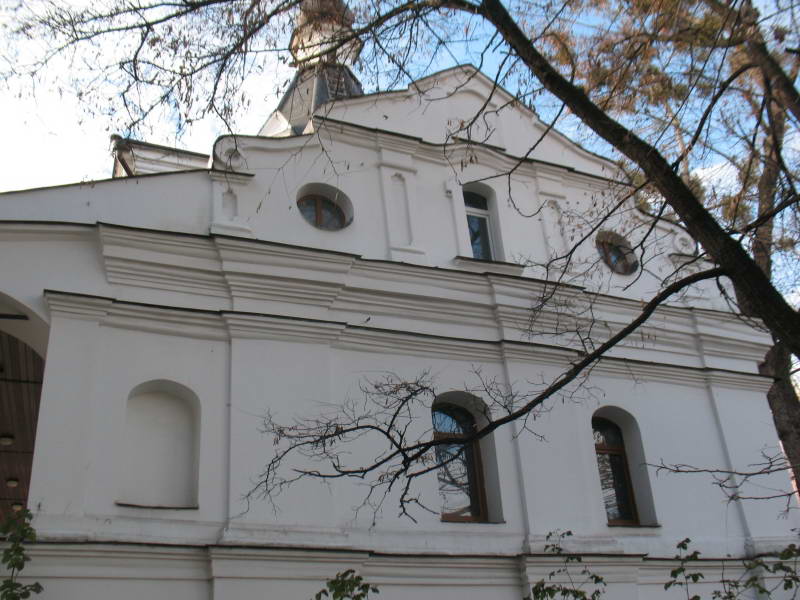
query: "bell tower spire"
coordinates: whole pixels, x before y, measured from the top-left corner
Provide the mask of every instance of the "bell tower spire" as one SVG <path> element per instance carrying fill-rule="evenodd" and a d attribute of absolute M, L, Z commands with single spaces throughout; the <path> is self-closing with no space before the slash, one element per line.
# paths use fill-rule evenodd
<path fill-rule="evenodd" d="M 363 88 L 348 66 L 355 64 L 362 46 L 361 41 L 352 34 L 353 15 L 342 0 L 303 0 L 297 22 L 291 37 L 289 47 L 297 72 L 275 111 L 262 128 L 260 134 L 278 137 L 297 135 L 310 132 L 313 126 L 311 120 L 317 109 L 328 102 L 363 95 Z"/>

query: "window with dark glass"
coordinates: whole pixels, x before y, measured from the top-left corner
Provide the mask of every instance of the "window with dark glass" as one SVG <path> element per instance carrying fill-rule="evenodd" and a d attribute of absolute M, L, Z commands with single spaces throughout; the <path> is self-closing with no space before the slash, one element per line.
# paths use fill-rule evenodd
<path fill-rule="evenodd" d="M 622 433 L 619 427 L 611 421 L 601 418 L 593 418 L 592 423 L 597 461 L 601 484 L 603 499 L 609 525 L 639 525 L 639 520 L 637 515 Z"/>
<path fill-rule="evenodd" d="M 456 442 L 436 445 L 436 457 L 439 468 L 437 474 L 442 507 L 442 521 L 486 521 L 486 503 L 479 447 L 477 442 Z M 447 404 L 437 404 L 432 411 L 434 439 L 464 439 L 476 431 L 476 425 L 473 416 L 466 410 L 458 406 Z"/>
<path fill-rule="evenodd" d="M 628 241 L 622 236 L 613 232 L 605 231 L 598 234 L 596 240 L 596 246 L 600 255 L 603 260 L 611 269 L 615 273 L 623 275 L 629 275 L 634 273 L 638 270 L 639 264 L 633 249 Z"/>
<path fill-rule="evenodd" d="M 493 258 L 491 244 L 488 203 L 487 199 L 479 194 L 465 190 L 463 194 L 467 216 L 467 222 L 473 256 L 475 259 L 491 261 Z"/>
<path fill-rule="evenodd" d="M 341 207 L 330 199 L 320 194 L 309 194 L 302 197 L 297 200 L 297 205 L 304 218 L 312 225 L 320 229 L 332 231 L 344 228 L 346 224 L 346 220 L 344 212 Z"/>

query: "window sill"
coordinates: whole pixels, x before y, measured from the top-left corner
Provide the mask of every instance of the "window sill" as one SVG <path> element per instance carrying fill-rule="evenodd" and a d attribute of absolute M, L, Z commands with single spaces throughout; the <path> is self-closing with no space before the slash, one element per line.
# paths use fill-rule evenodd
<path fill-rule="evenodd" d="M 659 524 L 640 524 L 618 523 L 607 523 L 608 527 L 620 528 L 643 529 L 657 529 L 663 527 Z"/>
<path fill-rule="evenodd" d="M 467 519 L 451 519 L 441 518 L 440 523 L 455 524 L 484 525 L 502 525 L 507 523 L 503 520 L 499 521 L 473 520 Z"/>
<path fill-rule="evenodd" d="M 200 505 L 186 506 L 174 506 L 152 505 L 143 505 L 118 501 L 116 501 L 114 505 L 127 508 L 141 509 L 162 510 L 198 510 Z"/>
<path fill-rule="evenodd" d="M 473 271 L 495 273 L 506 275 L 521 276 L 526 266 L 520 264 L 498 261 L 487 261 L 464 256 L 457 256 L 452 260 L 455 266 Z"/>

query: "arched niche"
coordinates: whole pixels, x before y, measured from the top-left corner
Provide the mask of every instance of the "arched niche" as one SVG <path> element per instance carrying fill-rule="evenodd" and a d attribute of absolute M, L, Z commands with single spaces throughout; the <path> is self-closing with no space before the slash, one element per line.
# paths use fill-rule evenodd
<path fill-rule="evenodd" d="M 154 508 L 196 508 L 199 461 L 200 405 L 196 394 L 183 385 L 167 380 L 155 380 L 138 385 L 130 392 L 126 407 L 124 442 L 120 467 L 120 482 L 118 504 Z"/>
<path fill-rule="evenodd" d="M 486 522 L 503 522 L 497 455 L 493 433 L 489 434 L 477 443 L 479 458 L 482 471 L 482 482 L 486 505 Z M 465 410 L 472 416 L 478 431 L 491 422 L 491 415 L 489 409 L 483 400 L 477 396 L 461 391 L 452 391 L 439 394 L 435 399 L 432 406 L 432 411 L 436 411 L 437 407 L 451 405 Z"/>
<path fill-rule="evenodd" d="M 614 424 L 621 430 L 634 499 L 638 516 L 638 525 L 651 526 L 658 524 L 653 496 L 641 434 L 636 420 L 627 410 L 614 406 L 603 406 L 592 415 L 592 419 L 604 419 Z"/>

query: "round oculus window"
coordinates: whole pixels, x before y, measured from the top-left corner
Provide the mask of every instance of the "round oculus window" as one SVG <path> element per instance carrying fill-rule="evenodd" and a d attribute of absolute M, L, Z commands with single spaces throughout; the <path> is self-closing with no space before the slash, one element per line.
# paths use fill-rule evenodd
<path fill-rule="evenodd" d="M 634 273 L 638 270 L 639 264 L 633 249 L 628 241 L 622 236 L 613 232 L 600 232 L 596 239 L 596 245 L 599 253 L 604 262 L 615 273 L 623 275 L 629 275 Z"/>
<path fill-rule="evenodd" d="M 334 231 L 342 229 L 348 224 L 345 213 L 341 207 L 335 202 L 326 196 L 319 194 L 306 194 L 297 200 L 297 205 L 300 212 L 307 222 L 316 227 L 323 230 Z"/>

